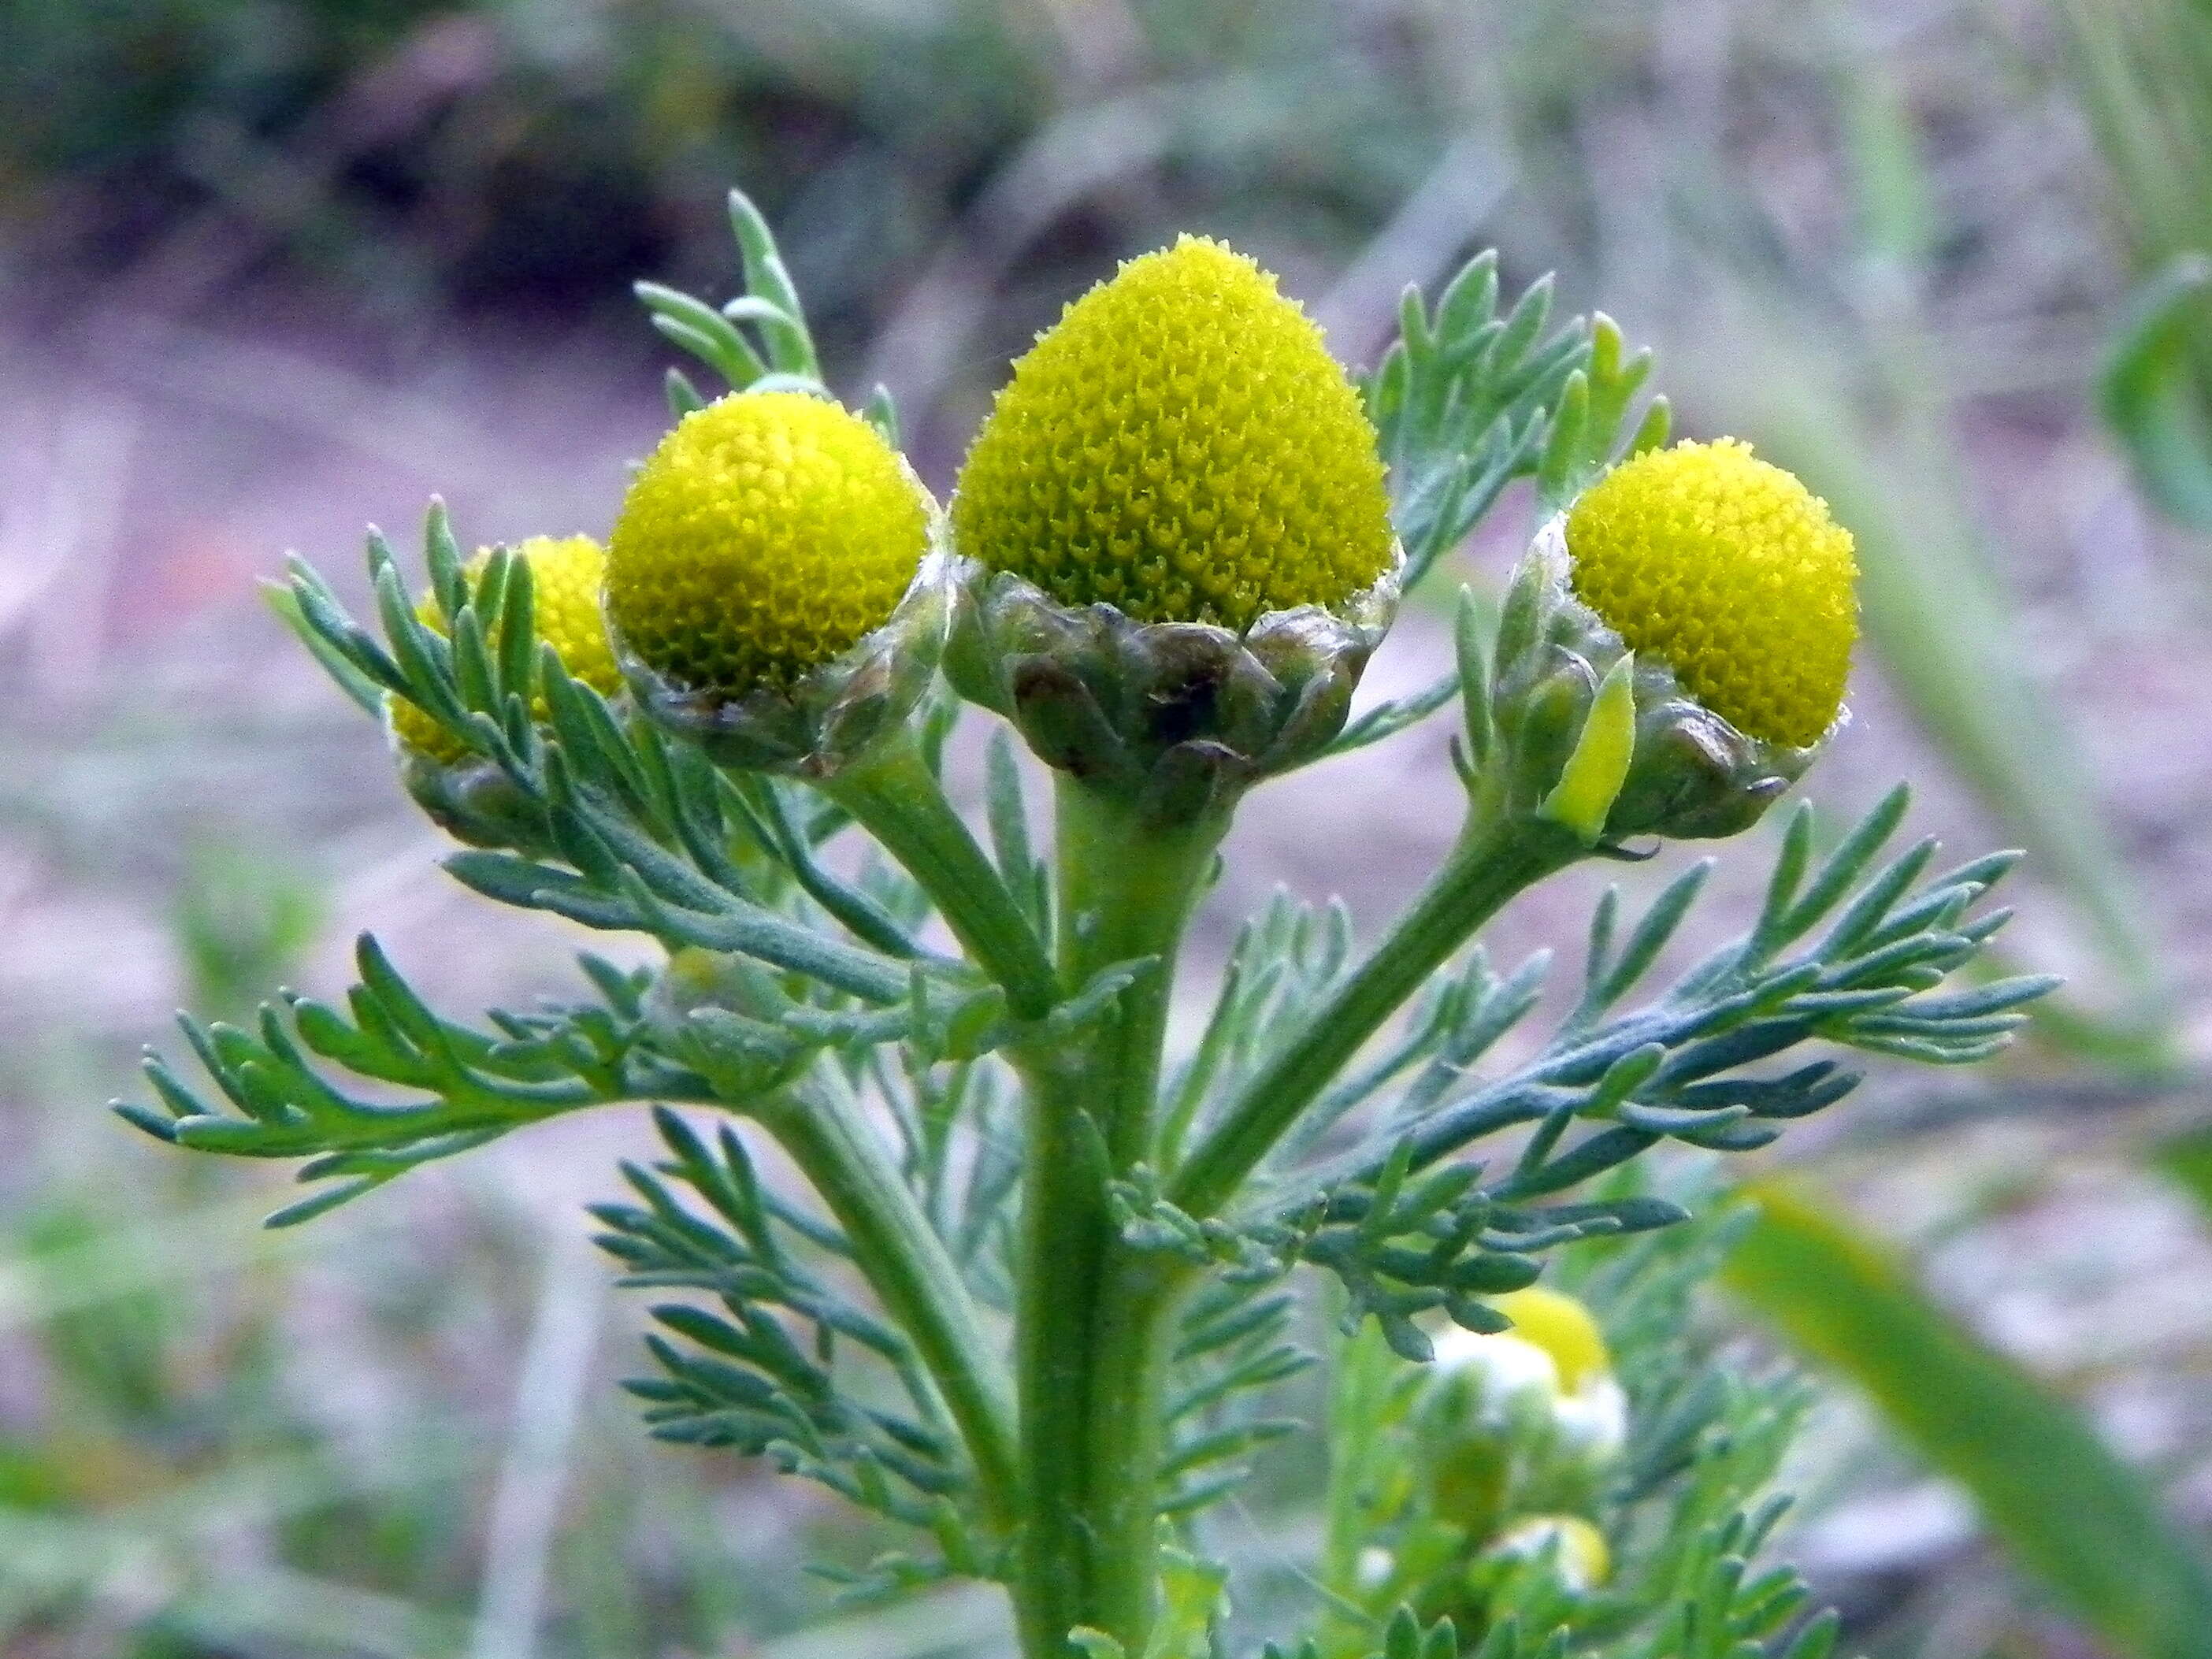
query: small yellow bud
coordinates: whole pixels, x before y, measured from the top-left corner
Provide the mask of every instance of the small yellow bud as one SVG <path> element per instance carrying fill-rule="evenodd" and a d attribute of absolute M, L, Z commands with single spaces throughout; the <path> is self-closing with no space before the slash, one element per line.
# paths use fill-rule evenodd
<path fill-rule="evenodd" d="M 1632 649 L 1663 661 L 1698 701 L 1750 737 L 1792 748 L 1808 748 L 1826 735 L 1840 712 L 1856 629 L 1853 540 L 1795 476 L 1754 457 L 1749 446 L 1726 439 L 1648 452 L 1614 469 L 1577 500 L 1566 522 L 1572 588 Z"/>
<path fill-rule="evenodd" d="M 526 562 L 531 571 L 533 621 L 538 640 L 554 649 L 568 675 L 605 696 L 618 690 L 623 684 L 599 605 L 605 558 L 599 544 L 586 536 L 531 538 L 516 546 L 512 552 Z M 392 729 L 404 745 L 442 764 L 451 765 L 470 751 L 410 699 L 387 697 Z M 425 595 L 416 613 L 423 625 L 443 634 L 446 620 L 434 597 Z M 465 568 L 471 580 L 482 571 L 489 550 L 482 549 Z M 532 714 L 541 720 L 548 716 L 543 696 L 533 699 Z"/>
<path fill-rule="evenodd" d="M 759 688 L 787 690 L 809 670 L 840 656 L 886 622 L 914 580 L 930 538 L 927 499 L 896 454 L 868 424 L 838 405 L 801 392 L 732 394 L 685 416 L 649 458 L 631 485 L 610 541 L 606 610 L 626 652 L 678 687 L 737 699 Z"/>
<path fill-rule="evenodd" d="M 1320 331 L 1253 262 L 1212 240 L 1183 237 L 1172 248 L 1137 258 L 1073 303 L 1016 365 L 965 460 L 951 511 L 956 544 L 987 567 L 1025 577 L 1064 606 L 1108 603 L 1139 623 L 1204 622 L 1243 633 L 1267 611 L 1343 605 L 1390 569 L 1395 547 L 1376 436 L 1344 372 L 1327 353 Z"/>
<path fill-rule="evenodd" d="M 1491 1305 L 1514 1322 L 1510 1335 L 1544 1352 L 1553 1362 L 1563 1393 L 1579 1394 L 1585 1381 L 1610 1371 L 1610 1356 L 1601 1332 L 1588 1308 L 1577 1299 L 1538 1285 L 1490 1297 Z"/>
<path fill-rule="evenodd" d="M 1516 1522 L 1492 1543 L 1486 1554 L 1528 1559 L 1546 1550 L 1554 1551 L 1553 1560 L 1561 1582 L 1570 1591 L 1584 1595 L 1604 1585 L 1611 1577 L 1612 1560 L 1605 1536 L 1591 1522 L 1577 1515 L 1537 1516 Z"/>

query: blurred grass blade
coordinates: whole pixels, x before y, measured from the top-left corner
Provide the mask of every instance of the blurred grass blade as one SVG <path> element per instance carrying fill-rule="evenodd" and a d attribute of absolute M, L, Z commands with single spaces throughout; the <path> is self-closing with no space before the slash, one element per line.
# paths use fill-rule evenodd
<path fill-rule="evenodd" d="M 1936 1304 L 1897 1260 L 1799 1191 L 1764 1184 L 1753 1193 L 1762 1210 L 1724 1270 L 1723 1281 L 1805 1357 L 1840 1372 L 1865 1390 L 1896 1431 L 1933 1466 L 1966 1487 L 2019 1567 L 2036 1578 L 2124 1659 L 2212 1659 L 2212 1569 L 2140 1476 L 2108 1450 L 2081 1415 L 2005 1356 L 1989 1347 Z"/>
<path fill-rule="evenodd" d="M 601 1311 L 601 1276 L 585 1242 L 566 1232 L 547 1242 L 542 1291 L 517 1383 L 513 1425 L 485 1529 L 484 1566 L 471 1659 L 532 1659 L 544 1609 L 549 1569 L 556 1540 L 563 1493 L 571 1482 L 571 1450 L 584 1395 L 591 1381 L 591 1361 Z"/>
<path fill-rule="evenodd" d="M 2205 1211 L 2208 1219 L 2212 1219 L 2212 1124 L 2187 1131 L 2166 1139 L 2154 1152 L 2153 1163 L 2193 1195 Z"/>
<path fill-rule="evenodd" d="M 2099 380 L 2099 402 L 2105 419 L 2124 449 L 2144 493 L 2172 519 L 2193 529 L 2212 532 L 2212 414 L 2195 372 L 2192 348 L 2212 325 L 2212 258 L 2185 254 L 2148 281 L 2135 297 Z"/>
<path fill-rule="evenodd" d="M 2106 0 L 2054 0 L 2071 78 L 2114 185 L 2105 200 L 2142 283 L 2116 338 L 2099 386 L 2101 412 L 2128 454 L 2147 497 L 2177 522 L 2202 532 L 2212 531 L 2212 14 L 2203 0 L 2139 0 L 2120 6 Z"/>

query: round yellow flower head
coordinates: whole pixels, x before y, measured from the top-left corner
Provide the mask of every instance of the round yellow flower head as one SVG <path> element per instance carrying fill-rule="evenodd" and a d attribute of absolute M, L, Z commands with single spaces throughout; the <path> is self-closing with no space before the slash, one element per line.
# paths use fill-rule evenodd
<path fill-rule="evenodd" d="M 631 485 L 609 543 L 607 611 L 627 653 L 681 688 L 737 698 L 762 687 L 786 690 L 809 670 L 840 656 L 888 620 L 913 581 L 929 541 L 927 498 L 896 453 L 866 422 L 836 404 L 802 392 L 732 394 L 685 416 L 648 459 Z"/>
<path fill-rule="evenodd" d="M 1574 590 L 1631 647 L 1666 662 L 1686 691 L 1747 736 L 1790 748 L 1807 748 L 1826 734 L 1840 712 L 1856 629 L 1853 539 L 1795 476 L 1754 457 L 1749 446 L 1725 438 L 1648 452 L 1619 466 L 1584 493 L 1569 513 L 1565 533 Z"/>
<path fill-rule="evenodd" d="M 585 536 L 528 538 L 511 550 L 526 562 L 531 571 L 534 629 L 540 641 L 553 647 L 568 674 L 605 696 L 620 690 L 622 679 L 600 611 L 599 595 L 605 559 L 599 543 Z M 442 764 L 453 764 L 470 751 L 410 700 L 393 696 L 387 699 L 393 730 L 405 745 Z M 442 635 L 446 619 L 434 596 L 424 596 L 416 612 L 422 624 Z M 465 568 L 471 580 L 481 573 L 489 552 L 481 549 Z M 533 699 L 532 714 L 542 720 L 549 714 L 543 696 Z"/>
<path fill-rule="evenodd" d="M 1577 1394 L 1586 1380 L 1608 1373 L 1611 1358 L 1601 1332 L 1588 1308 L 1577 1299 L 1538 1285 L 1490 1297 L 1491 1305 L 1514 1322 L 1508 1334 L 1544 1352 L 1553 1362 L 1563 1393 Z"/>
<path fill-rule="evenodd" d="M 1184 236 L 1172 248 L 1137 258 L 1073 303 L 1021 360 L 966 457 L 951 511 L 957 545 L 988 567 L 1019 574 L 1066 606 L 1106 602 L 1139 622 L 1208 622 L 1243 633 L 1267 611 L 1342 604 L 1389 569 L 1395 550 L 1375 433 L 1317 329 L 1255 264 L 1216 241 Z"/>

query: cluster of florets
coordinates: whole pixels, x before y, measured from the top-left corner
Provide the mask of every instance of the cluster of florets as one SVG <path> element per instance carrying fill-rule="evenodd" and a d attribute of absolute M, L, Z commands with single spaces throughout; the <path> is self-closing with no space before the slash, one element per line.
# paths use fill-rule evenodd
<path fill-rule="evenodd" d="M 1185 237 L 1171 249 L 1139 257 L 1076 301 L 1016 366 L 963 465 L 951 514 L 959 547 L 989 568 L 1024 576 L 1064 605 L 1109 605 L 1140 622 L 1211 622 L 1242 633 L 1265 613 L 1311 605 L 1338 606 L 1383 576 L 1394 560 L 1394 542 L 1376 435 L 1317 329 L 1255 264 L 1217 242 Z"/>
<path fill-rule="evenodd" d="M 1571 1296 L 1538 1285 L 1490 1297 L 1492 1307 L 1513 1322 L 1504 1333 L 1480 1335 L 1452 1325 L 1434 1334 L 1434 1353 L 1394 1435 L 1403 1474 L 1377 1480 L 1376 1538 L 1360 1563 L 1359 1588 L 1382 1611 L 1407 1597 L 1448 1607 L 1518 1560 L 1547 1555 L 1562 1586 L 1577 1594 L 1598 1590 L 1612 1575 L 1611 1550 L 1599 1518 L 1626 1449 L 1630 1410 L 1602 1331 L 1588 1305 Z"/>
<path fill-rule="evenodd" d="M 1852 538 L 1794 475 L 1754 457 L 1748 445 L 1724 438 L 1711 444 L 1686 443 L 1636 457 L 1583 493 L 1568 515 L 1566 535 L 1574 591 L 1635 649 L 1665 660 L 1686 690 L 1747 735 L 1792 748 L 1810 747 L 1832 726 L 1841 707 L 1856 630 Z"/>
<path fill-rule="evenodd" d="M 1016 366 L 961 470 L 946 530 L 929 495 L 876 428 L 831 401 L 797 391 L 744 392 L 686 415 L 644 464 L 628 492 L 605 556 L 584 538 L 528 543 L 540 631 L 576 678 L 605 693 L 625 678 L 648 712 L 697 737 L 781 698 L 813 709 L 807 690 L 848 661 L 905 659 L 911 641 L 885 631 L 942 538 L 956 557 L 935 564 L 993 584 L 995 671 L 953 676 L 959 690 L 1015 715 L 1047 760 L 1082 772 L 1103 763 L 1061 741 L 1070 720 L 1155 749 L 1204 738 L 1252 778 L 1311 750 L 1317 721 L 1334 727 L 1395 597 L 1396 552 L 1376 431 L 1316 328 L 1255 264 L 1218 243 L 1191 238 L 1131 262 L 1075 302 Z M 1637 456 L 1584 491 L 1563 523 L 1573 595 L 1632 651 L 1667 665 L 1681 690 L 1758 744 L 1808 750 L 1837 723 L 1855 630 L 1851 540 L 1796 478 L 1724 439 Z M 1144 690 L 1133 710 L 1088 660 L 1042 664 L 1079 614 L 1109 633 Z M 409 750 L 446 764 L 467 748 L 422 711 L 396 702 L 392 725 Z M 810 717 L 767 746 L 741 742 L 727 754 L 781 753 L 830 726 Z M 1163 696 L 1190 731 L 1154 732 Z"/>
<path fill-rule="evenodd" d="M 758 687 L 781 689 L 848 651 L 886 620 L 914 580 L 929 540 L 928 499 L 903 463 L 871 426 L 838 405 L 805 393 L 785 392 L 735 395 L 686 416 L 649 459 L 634 481 L 611 539 L 607 613 L 625 651 L 679 686 L 739 696 Z"/>
<path fill-rule="evenodd" d="M 930 542 L 933 504 L 903 461 L 872 427 L 839 405 L 805 393 L 773 392 L 731 396 L 685 416 L 646 462 L 629 491 L 605 553 L 588 538 L 533 538 L 515 550 L 532 565 L 537 632 L 572 677 L 609 696 L 641 677 L 682 693 L 732 699 L 787 691 L 883 627 L 914 582 Z M 410 701 L 391 700 L 392 729 L 406 752 L 448 766 L 466 762 L 469 747 Z M 434 599 L 425 598 L 418 615 L 441 632 L 445 620 Z"/>

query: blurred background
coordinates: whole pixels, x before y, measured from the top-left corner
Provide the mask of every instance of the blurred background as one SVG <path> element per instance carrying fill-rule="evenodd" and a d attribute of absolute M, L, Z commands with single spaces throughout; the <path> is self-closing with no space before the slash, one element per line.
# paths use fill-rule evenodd
<path fill-rule="evenodd" d="M 635 277 L 732 293 L 725 190 L 741 185 L 776 225 L 841 391 L 891 390 L 923 475 L 943 487 L 1010 356 L 1111 264 L 1190 229 L 1224 236 L 1279 272 L 1353 363 L 1388 343 L 1399 292 L 1494 244 L 1513 287 L 1556 270 L 1564 307 L 1601 307 L 1656 349 L 1681 429 L 1742 435 L 1806 477 L 1859 537 L 1869 634 L 1849 727 L 1812 786 L 1840 815 L 1912 779 L 1920 823 L 1957 849 L 2029 848 L 2008 965 L 2067 972 L 2072 986 L 2012 1058 L 1964 1076 L 1893 1068 L 1772 1160 L 1830 1213 L 1832 1240 L 1887 1240 L 1878 1284 L 1754 1273 L 1709 1310 L 1754 1356 L 1797 1350 L 1829 1377 L 1789 1546 L 1876 1656 L 2164 1656 L 2212 1650 L 2131 1633 L 2132 1549 L 2205 1557 L 2212 1506 L 2212 3 L 2178 0 L 0 0 L 0 1654 L 12 1659 L 303 1655 L 902 1659 L 994 1649 L 1004 1632 L 982 1591 L 853 1611 L 797 1569 L 869 1547 L 830 1502 L 725 1459 L 650 1445 L 618 1393 L 643 1310 L 609 1290 L 576 1212 L 647 1140 L 634 1118 L 584 1118 L 423 1173 L 299 1233 L 259 1233 L 285 1172 L 212 1167 L 146 1144 L 103 1110 L 176 1005 L 236 1018 L 280 982 L 335 993 L 362 927 L 460 1014 L 562 984 L 578 939 L 494 911 L 438 874 L 439 838 L 403 803 L 377 736 L 289 642 L 256 589 L 297 548 L 359 594 L 363 524 L 408 542 L 433 491 L 471 542 L 606 529 L 630 461 L 664 429 L 663 346 L 628 297 Z M 1347 896 L 1370 930 L 1410 891 L 1449 839 L 1457 806 L 1441 729 L 1262 792 L 1240 829 L 1207 948 L 1271 885 Z M 1373 675 L 1377 696 L 1425 684 L 1444 659 L 1450 590 L 1498 581 L 1528 525 L 1516 500 L 1414 605 Z M 1577 932 L 1601 877 L 1540 896 L 1504 924 L 1509 952 Z M 1735 849 L 1704 925 L 1710 939 L 1764 875 L 1759 837 Z M 1879 1340 L 1838 1340 L 1850 1293 Z M 1680 862 L 1621 876 L 1641 893 Z"/>

